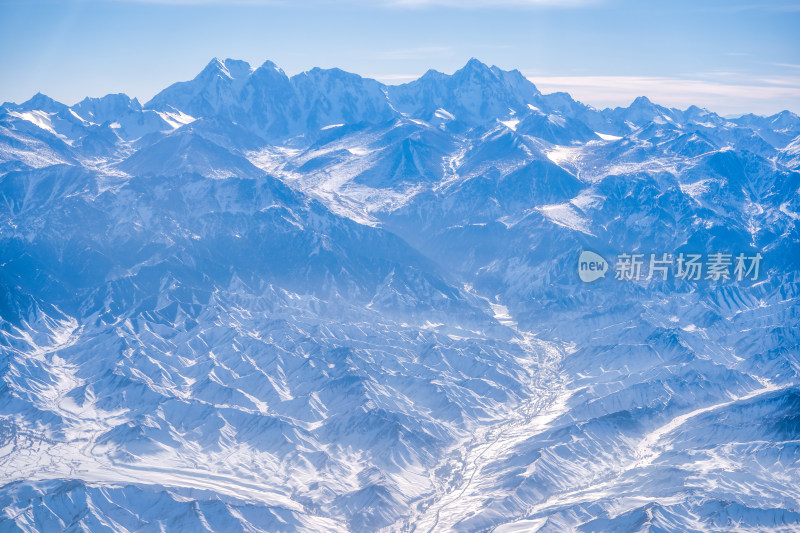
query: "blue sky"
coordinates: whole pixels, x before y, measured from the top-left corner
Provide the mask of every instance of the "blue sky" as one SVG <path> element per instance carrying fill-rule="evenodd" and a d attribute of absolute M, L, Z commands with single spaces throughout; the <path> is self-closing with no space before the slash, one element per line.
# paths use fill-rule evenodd
<path fill-rule="evenodd" d="M 431 68 L 450 73 L 462 66 L 471 56 L 506 69 L 518 68 L 544 91 L 566 90 L 582 101 L 600 107 L 629 104 L 640 93 L 664 105 L 683 107 L 695 103 L 724 114 L 749 112 L 772 113 L 787 108 L 800 113 L 800 1 L 755 2 L 744 0 L 675 0 L 667 2 L 616 0 L 362 0 L 289 2 L 277 0 L 82 0 L 78 1 L 0 0 L 0 101 L 22 101 L 39 91 L 71 105 L 83 97 L 121 91 L 145 101 L 170 83 L 194 77 L 212 57 L 245 59 L 255 65 L 272 59 L 290 75 L 314 67 L 338 67 L 389 83 L 407 82 Z"/>

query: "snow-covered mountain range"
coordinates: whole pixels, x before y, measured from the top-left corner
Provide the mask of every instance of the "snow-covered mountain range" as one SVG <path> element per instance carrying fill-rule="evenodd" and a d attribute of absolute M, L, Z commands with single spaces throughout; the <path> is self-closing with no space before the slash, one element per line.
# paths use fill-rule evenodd
<path fill-rule="evenodd" d="M 451 76 L 431 70 L 412 83 L 390 86 L 336 69 L 315 69 L 290 77 L 270 61 L 255 69 L 243 61 L 214 59 L 195 79 L 170 86 L 144 104 L 123 94 L 86 99 L 70 107 L 41 94 L 0 108 L 0 531 L 799 531 L 800 516 L 800 118 L 793 113 L 725 118 L 703 108 L 669 109 L 640 96 L 627 108 L 597 110 L 561 93 L 543 94 L 521 74 L 471 60 Z M 657 276 L 615 280 L 615 256 L 632 255 L 676 258 L 729 254 L 729 278 Z M 586 249 L 608 259 L 610 272 L 594 283 L 581 282 L 577 257 Z M 760 258 L 760 270 L 736 276 L 737 255 Z"/>

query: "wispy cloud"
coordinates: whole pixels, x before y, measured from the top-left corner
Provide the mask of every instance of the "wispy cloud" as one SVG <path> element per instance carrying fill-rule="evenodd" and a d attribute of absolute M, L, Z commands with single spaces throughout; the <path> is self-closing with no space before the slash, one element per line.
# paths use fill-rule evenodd
<path fill-rule="evenodd" d="M 185 6 L 209 6 L 220 5 L 243 6 L 287 6 L 298 5 L 288 0 L 104 0 L 107 2 L 139 4 L 155 4 Z"/>
<path fill-rule="evenodd" d="M 431 7 L 447 7 L 465 9 L 492 8 L 502 7 L 529 8 L 543 7 L 560 8 L 574 8 L 603 3 L 602 0 L 390 0 L 384 3 L 396 7 L 416 8 Z"/>
<path fill-rule="evenodd" d="M 341 0 L 337 3 L 395 8 L 415 8 L 444 7 L 460 9 L 500 8 L 535 8 L 539 7 L 558 8 L 572 8 L 604 3 L 605 0 L 371 0 Z M 303 2 L 284 0 L 106 0 L 114 2 L 140 3 L 196 6 L 201 5 L 273 6 L 278 5 L 304 7 L 318 5 L 334 5 L 333 0 L 307 0 Z"/>
<path fill-rule="evenodd" d="M 797 80 L 772 78 L 756 83 L 724 83 L 713 81 L 664 77 L 620 76 L 528 76 L 545 93 L 563 91 L 584 102 L 598 107 L 627 105 L 638 96 L 645 96 L 660 104 L 683 108 L 693 105 L 699 105 L 721 113 L 756 112 L 772 112 L 787 108 L 800 112 L 800 84 Z"/>

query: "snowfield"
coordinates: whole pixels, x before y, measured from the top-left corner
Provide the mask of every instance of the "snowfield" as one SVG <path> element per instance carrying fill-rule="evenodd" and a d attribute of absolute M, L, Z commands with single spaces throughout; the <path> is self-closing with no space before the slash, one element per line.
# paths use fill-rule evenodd
<path fill-rule="evenodd" d="M 452 75 L 430 71 L 413 82 L 391 87 L 338 69 L 315 69 L 290 77 L 269 60 L 256 69 L 243 61 L 214 59 L 196 78 L 169 86 L 146 104 L 118 93 L 66 106 L 39 93 L 27 102 L 0 105 L 0 531 L 295 531 L 323 532 L 800 531 L 800 227 L 800 118 L 791 113 L 724 119 L 703 108 L 669 109 L 639 97 L 627 108 L 596 110 L 561 94 L 543 94 L 518 71 L 506 71 L 472 60 Z M 590 284 L 579 281 L 576 260 L 585 249 L 611 260 L 619 254 L 762 254 L 758 279 L 620 281 L 609 275 Z"/>

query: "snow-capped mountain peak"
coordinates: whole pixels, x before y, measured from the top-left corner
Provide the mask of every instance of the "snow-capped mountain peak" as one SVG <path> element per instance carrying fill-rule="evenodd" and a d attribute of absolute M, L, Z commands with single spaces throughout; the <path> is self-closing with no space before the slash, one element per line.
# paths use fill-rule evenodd
<path fill-rule="evenodd" d="M 626 107 L 597 110 L 563 93 L 543 94 L 522 74 L 471 60 L 452 75 L 431 71 L 413 82 L 392 86 L 342 70 L 316 68 L 290 77 L 274 64 L 215 59 L 191 80 L 171 84 L 143 106 L 123 93 L 86 99 L 70 107 L 43 96 L 0 107 L 0 478 L 0 530 L 19 531 L 799 531 L 800 289 L 800 120 L 792 112 L 724 119 L 698 107 L 671 109 L 641 97 Z M 582 276 L 584 251 L 605 274 L 589 282 Z"/>

